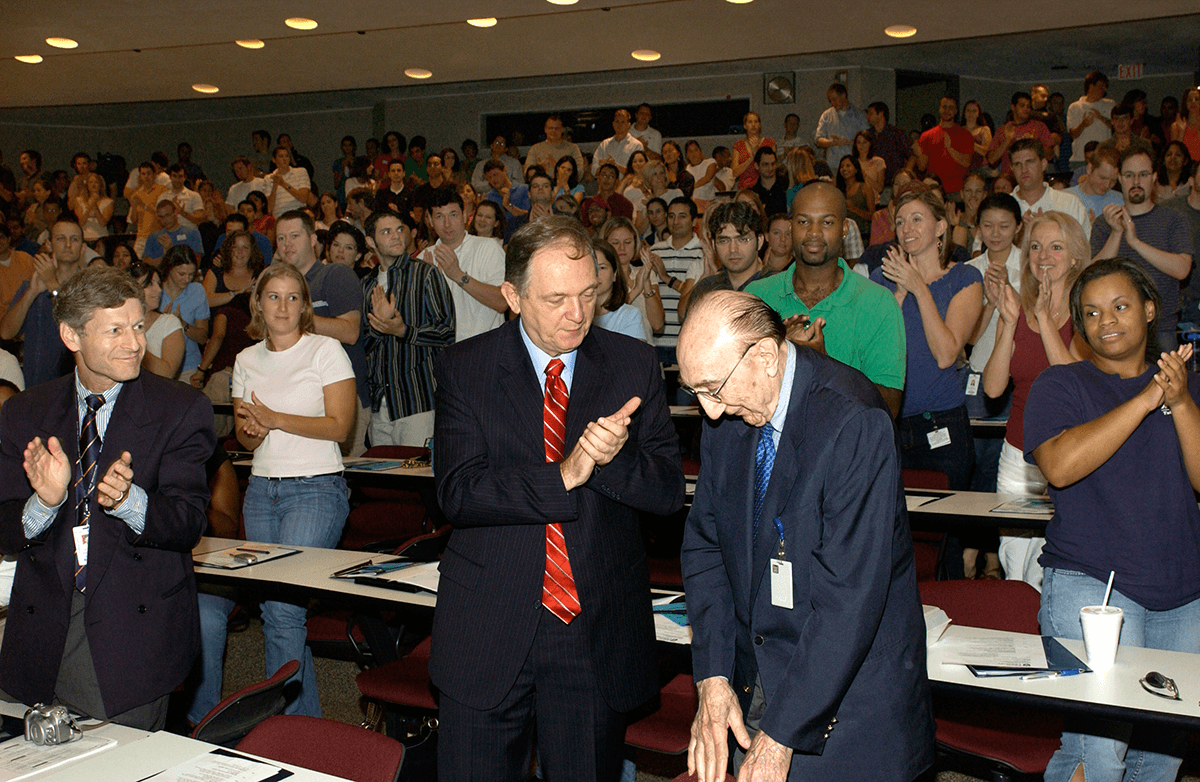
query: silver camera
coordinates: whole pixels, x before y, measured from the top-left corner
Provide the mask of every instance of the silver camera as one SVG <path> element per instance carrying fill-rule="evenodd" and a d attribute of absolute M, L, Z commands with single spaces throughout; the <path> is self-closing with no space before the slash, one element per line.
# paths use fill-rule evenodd
<path fill-rule="evenodd" d="M 82 730 L 64 706 L 48 706 L 41 704 L 36 704 L 25 713 L 24 719 L 26 740 L 38 745 L 56 745 L 63 744 L 82 737 Z"/>

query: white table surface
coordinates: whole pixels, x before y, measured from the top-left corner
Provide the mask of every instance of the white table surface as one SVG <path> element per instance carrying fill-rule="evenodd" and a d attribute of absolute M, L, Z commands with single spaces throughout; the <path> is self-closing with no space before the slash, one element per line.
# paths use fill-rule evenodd
<path fill-rule="evenodd" d="M 36 782 L 81 782 L 85 780 L 100 782 L 135 782 L 217 749 L 216 745 L 165 732 L 153 733 L 117 725 L 110 724 L 89 732 L 84 735 L 116 739 L 117 746 L 31 777 Z M 288 778 L 299 782 L 336 782 L 343 779 L 280 762 L 264 759 L 267 763 L 293 771 L 294 776 Z M 21 717 L 27 708 L 23 705 L 0 702 L 0 712 Z"/>
<path fill-rule="evenodd" d="M 296 546 L 284 546 L 297 549 L 300 553 L 233 570 L 196 566 L 195 571 L 199 580 L 226 583 L 238 583 L 248 586 L 273 583 L 295 587 L 309 591 L 330 593 L 382 601 L 430 607 L 436 604 L 436 596 L 427 592 L 412 593 L 399 590 L 354 583 L 351 579 L 332 578 L 331 574 L 350 567 L 392 558 L 390 554 L 373 554 L 366 552 Z M 254 545 L 245 541 L 204 536 L 193 550 L 193 554 L 224 550 L 241 545 Z"/>
<path fill-rule="evenodd" d="M 1029 498 L 1025 495 L 986 492 L 950 491 L 910 488 L 905 491 L 911 497 L 929 495 L 941 495 L 909 511 L 909 515 L 946 517 L 947 522 L 956 517 L 966 520 L 975 520 L 999 527 L 1024 527 L 1033 526 L 1044 527 L 1050 520 L 1052 514 L 1047 512 L 1025 513 L 991 513 L 992 509 L 1008 501 Z"/>
<path fill-rule="evenodd" d="M 1115 666 L 1107 672 L 1096 672 L 1052 679 L 1022 681 L 1015 677 L 976 678 L 964 665 L 942 665 L 942 646 L 940 642 L 928 648 L 927 663 L 930 682 L 935 685 L 957 685 L 995 694 L 1007 694 L 1029 699 L 1048 699 L 1042 705 L 1059 710 L 1115 717 L 1137 722 L 1165 722 L 1200 729 L 1200 655 L 1124 646 L 1119 647 Z M 1182 700 L 1175 701 L 1153 695 L 1141 687 L 1139 679 L 1153 669 L 1175 680 Z M 951 625 L 942 639 L 1015 635 L 1002 631 Z M 1082 640 L 1059 639 L 1066 648 L 1084 661 L 1086 656 Z M 1112 713 L 1105 715 L 1097 712 L 1105 710 Z"/>

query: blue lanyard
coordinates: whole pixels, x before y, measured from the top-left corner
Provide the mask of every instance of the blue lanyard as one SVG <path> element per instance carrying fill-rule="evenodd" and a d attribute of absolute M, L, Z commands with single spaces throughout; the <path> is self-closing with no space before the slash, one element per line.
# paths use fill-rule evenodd
<path fill-rule="evenodd" d="M 779 536 L 778 558 L 783 559 L 785 554 L 784 549 L 784 528 L 780 517 L 776 517 L 772 520 Z"/>

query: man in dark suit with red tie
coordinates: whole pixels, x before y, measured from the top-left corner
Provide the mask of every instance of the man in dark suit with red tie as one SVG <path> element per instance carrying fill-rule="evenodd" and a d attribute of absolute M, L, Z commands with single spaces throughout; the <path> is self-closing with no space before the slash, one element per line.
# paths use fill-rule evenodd
<path fill-rule="evenodd" d="M 164 727 L 168 695 L 187 677 L 199 644 L 197 601 L 190 552 L 204 531 L 209 495 L 204 466 L 215 446 L 211 403 L 191 387 L 139 371 L 145 350 L 143 290 L 128 273 L 102 265 L 80 271 L 58 290 L 53 307 L 61 338 L 74 357 L 75 371 L 9 399 L 0 413 L 0 552 L 17 556 L 17 568 L 0 663 L 0 685 L 11 697 L 28 704 L 58 702 L 77 713 L 149 730 Z"/>
<path fill-rule="evenodd" d="M 429 673 L 441 693 L 439 775 L 446 780 L 525 780 L 535 735 L 546 780 L 616 780 L 620 767 L 626 713 L 650 699 L 658 689 L 647 569 L 637 514 L 670 514 L 682 505 L 684 485 L 677 445 L 654 352 L 642 342 L 591 327 L 598 279 L 590 238 L 577 221 L 555 216 L 526 225 L 514 237 L 507 250 L 504 296 L 519 319 L 446 350 L 437 366 L 435 474 L 440 505 L 454 528 L 443 559 Z"/>

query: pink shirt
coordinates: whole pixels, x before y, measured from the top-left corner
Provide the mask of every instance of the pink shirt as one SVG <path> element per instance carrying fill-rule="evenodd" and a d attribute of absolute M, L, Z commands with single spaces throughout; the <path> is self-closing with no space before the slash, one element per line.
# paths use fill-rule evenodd
<path fill-rule="evenodd" d="M 998 129 L 989 148 L 989 152 L 998 149 L 1011 134 L 1012 142 L 1025 138 L 1035 138 L 1042 142 L 1047 155 L 1050 154 L 1053 144 L 1052 136 L 1047 126 L 1039 120 L 1032 119 L 1023 124 L 1010 128 L 1006 125 Z M 1011 173 L 1011 164 L 1007 150 L 1000 159 L 1001 173 Z"/>

